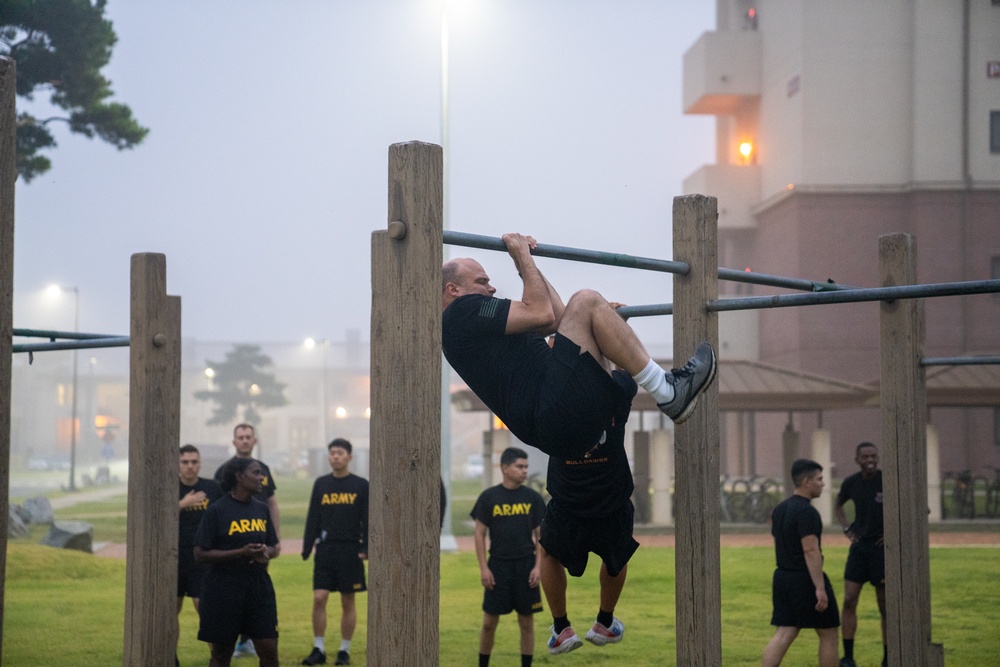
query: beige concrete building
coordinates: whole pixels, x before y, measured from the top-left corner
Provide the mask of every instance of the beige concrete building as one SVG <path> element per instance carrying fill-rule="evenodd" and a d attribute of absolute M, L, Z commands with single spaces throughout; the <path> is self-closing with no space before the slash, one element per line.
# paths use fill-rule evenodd
<path fill-rule="evenodd" d="M 923 283 L 1000 278 L 1000 0 L 759 0 L 717 0 L 717 30 L 703 35 L 684 55 L 684 112 L 717 116 L 717 159 L 685 180 L 684 192 L 718 196 L 721 266 L 859 286 L 878 285 L 878 235 L 905 231 L 917 237 L 919 281 Z M 742 312 L 723 318 L 722 357 L 751 359 L 858 384 L 878 381 L 878 305 L 853 304 Z M 785 414 L 729 414 L 724 431 L 723 472 L 779 475 L 781 434 L 790 422 L 805 444 L 819 424 L 831 431 L 835 478 L 854 472 L 853 447 L 859 440 L 881 441 L 878 411 L 857 409 Z M 1000 354 L 1000 295 L 928 299 L 926 306 L 926 355 Z M 941 472 L 969 469 L 992 477 L 990 466 L 1000 466 L 1000 413 L 994 406 L 932 407 L 928 413 L 941 438 Z M 775 293 L 776 289 L 720 283 L 722 295 Z M 755 442 L 756 460 L 750 462 L 735 441 L 750 438 Z"/>

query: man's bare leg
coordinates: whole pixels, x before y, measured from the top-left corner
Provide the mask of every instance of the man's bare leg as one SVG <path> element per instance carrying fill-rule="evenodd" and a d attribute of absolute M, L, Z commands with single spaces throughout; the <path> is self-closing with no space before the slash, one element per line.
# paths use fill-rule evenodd
<path fill-rule="evenodd" d="M 650 361 L 650 356 L 632 329 L 610 304 L 598 292 L 591 290 L 581 290 L 572 296 L 563 314 L 558 331 L 600 362 L 606 359 L 633 375 L 640 373 Z"/>

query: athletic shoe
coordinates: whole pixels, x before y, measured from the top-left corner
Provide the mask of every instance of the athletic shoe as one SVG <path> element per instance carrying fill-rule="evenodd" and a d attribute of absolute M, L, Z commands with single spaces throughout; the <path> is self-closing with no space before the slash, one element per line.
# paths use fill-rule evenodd
<path fill-rule="evenodd" d="M 585 639 L 598 646 L 603 646 L 610 643 L 618 643 L 623 639 L 624 629 L 623 623 L 616 616 L 609 628 L 599 622 L 595 622 L 593 626 L 586 634 Z"/>
<path fill-rule="evenodd" d="M 697 348 L 695 353 L 683 367 L 666 373 L 666 381 L 673 386 L 675 394 L 673 399 L 666 403 L 658 404 L 659 409 L 678 424 L 683 422 L 689 418 L 695 407 L 700 396 L 711 383 L 716 374 L 717 366 L 717 360 L 714 351 L 709 343 L 703 341 Z"/>
<path fill-rule="evenodd" d="M 557 636 L 552 626 L 552 634 L 548 642 L 549 651 L 552 655 L 556 655 L 569 652 L 581 647 L 583 643 L 570 626 L 567 627 Z"/>
<path fill-rule="evenodd" d="M 348 651 L 340 650 L 339 649 L 335 663 L 335 665 L 350 665 L 350 657 Z"/>
<path fill-rule="evenodd" d="M 232 658 L 247 657 L 256 657 L 257 655 L 255 648 L 251 639 L 248 639 L 244 642 L 237 641 Z"/>
<path fill-rule="evenodd" d="M 839 667 L 856 667 L 855 660 L 845 657 L 839 661 Z"/>
<path fill-rule="evenodd" d="M 311 652 L 304 660 L 300 664 L 310 666 L 326 664 L 326 657 L 324 652 L 317 647 L 314 647 Z"/>

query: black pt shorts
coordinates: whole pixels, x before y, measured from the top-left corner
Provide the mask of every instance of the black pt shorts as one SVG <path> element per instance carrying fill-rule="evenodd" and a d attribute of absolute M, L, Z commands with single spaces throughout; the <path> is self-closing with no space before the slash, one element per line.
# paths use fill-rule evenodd
<path fill-rule="evenodd" d="M 582 576 L 587 566 L 589 553 L 593 552 L 602 559 L 610 576 L 617 576 L 624 568 L 639 545 L 633 538 L 634 507 L 628 499 L 617 514 L 599 518 L 579 517 L 562 511 L 554 500 L 549 502 L 541 527 L 540 543 L 547 553 L 558 560 L 574 578 Z"/>
<path fill-rule="evenodd" d="M 490 558 L 487 565 L 494 576 L 495 584 L 493 590 L 484 590 L 483 612 L 493 615 L 503 615 L 515 611 L 520 615 L 528 615 L 542 611 L 541 590 L 539 584 L 532 588 L 529 584 L 529 575 L 535 563 L 535 555 L 518 559 L 498 559 Z"/>
<path fill-rule="evenodd" d="M 827 575 L 823 575 L 828 604 L 827 608 L 821 613 L 815 609 L 816 602 L 815 589 L 808 570 L 790 571 L 776 569 L 773 576 L 772 592 L 773 610 L 771 625 L 781 627 L 811 628 L 819 629 L 840 627 L 840 615 L 833 589 Z"/>
<path fill-rule="evenodd" d="M 861 584 L 868 583 L 880 588 L 885 586 L 885 568 L 884 547 L 873 542 L 854 542 L 850 548 L 844 574 L 844 580 Z"/>
<path fill-rule="evenodd" d="M 313 583 L 313 590 L 324 590 L 345 593 L 366 591 L 365 571 L 363 561 L 358 555 L 361 550 L 360 544 L 353 542 L 333 542 L 331 543 L 321 543 L 317 548 L 314 564 Z"/>
<path fill-rule="evenodd" d="M 603 366 L 589 353 L 581 354 L 581 348 L 571 340 L 557 333 L 552 354 L 548 359 L 538 398 L 535 415 L 535 446 L 547 454 L 567 458 L 578 458 L 599 442 L 621 400 L 631 400 Z"/>
<path fill-rule="evenodd" d="M 240 635 L 244 634 L 252 639 L 269 639 L 278 637 L 278 626 L 275 595 L 271 580 L 264 566 L 244 565 L 225 569 L 210 569 L 205 578 L 199 608 L 200 624 L 198 640 L 215 644 L 234 644 Z"/>

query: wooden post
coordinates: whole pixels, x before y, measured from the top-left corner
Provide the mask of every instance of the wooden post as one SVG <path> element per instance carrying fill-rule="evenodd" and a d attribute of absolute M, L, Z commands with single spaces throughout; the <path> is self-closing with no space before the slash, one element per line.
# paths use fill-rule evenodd
<path fill-rule="evenodd" d="M 16 139 L 15 89 L 16 69 L 14 59 L 0 56 L 0 406 L 0 466 L 0 563 L 0 656 L 3 648 L 4 597 L 9 509 L 9 481 L 11 402 L 13 305 L 14 219 L 14 196 L 16 175 Z"/>
<path fill-rule="evenodd" d="M 886 629 L 889 665 L 932 666 L 944 663 L 940 648 L 931 646 L 930 588 L 926 446 L 926 414 L 925 375 L 921 362 L 923 355 L 924 317 L 923 300 L 906 299 L 880 303 L 881 391 L 883 454 L 883 479 L 887 621 Z M 916 284 L 916 241 L 909 233 L 879 236 L 880 283 L 883 287 Z"/>
<path fill-rule="evenodd" d="M 181 298 L 166 295 L 166 258 L 163 254 L 141 253 L 131 257 L 130 394 L 129 457 L 125 629 L 123 663 L 124 667 L 168 667 L 174 664 L 178 542 L 177 467 L 180 431 L 181 323 Z"/>
<path fill-rule="evenodd" d="M 433 666 L 439 664 L 439 591 L 440 541 L 439 536 L 441 400 L 441 279 L 443 211 L 441 147 L 429 144 L 413 142 L 391 145 L 389 155 L 388 231 L 375 231 L 372 236 L 371 387 L 371 498 L 369 528 L 370 582 L 368 614 L 368 663 L 374 665 L 410 665 Z"/>
<path fill-rule="evenodd" d="M 719 418 L 718 385 L 717 381 L 705 392 L 691 418 L 675 428 L 676 604 L 677 664 L 687 667 L 721 666 L 721 618 L 719 464 Z M 701 195 L 674 197 L 673 214 L 673 257 L 691 266 L 688 276 L 674 275 L 673 303 L 674 363 L 681 366 L 700 342 L 708 340 L 718 351 L 718 316 L 706 310 L 706 302 L 717 298 L 717 199 Z"/>

